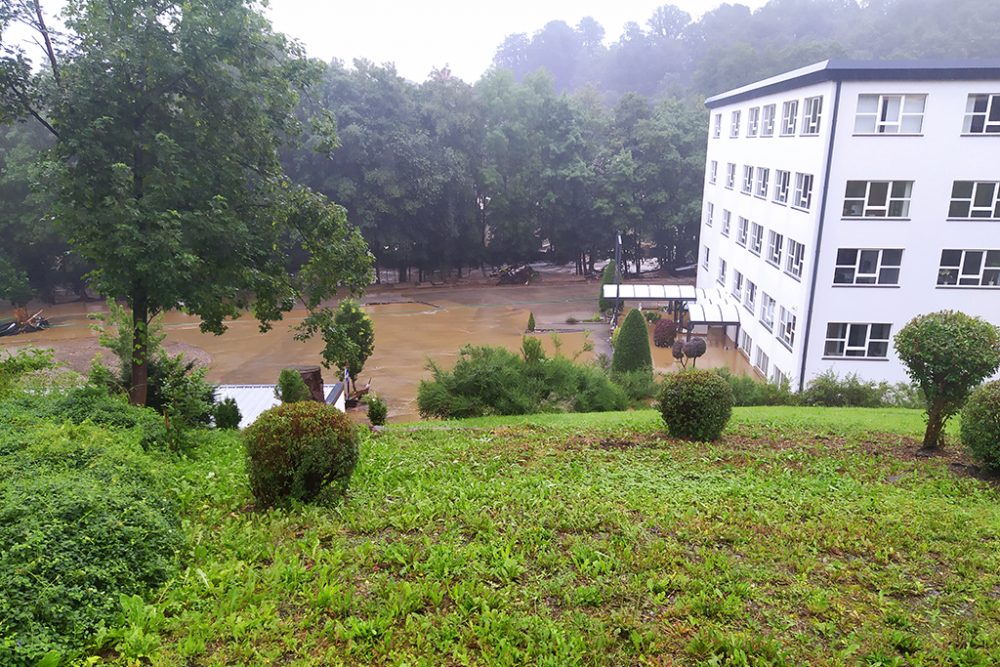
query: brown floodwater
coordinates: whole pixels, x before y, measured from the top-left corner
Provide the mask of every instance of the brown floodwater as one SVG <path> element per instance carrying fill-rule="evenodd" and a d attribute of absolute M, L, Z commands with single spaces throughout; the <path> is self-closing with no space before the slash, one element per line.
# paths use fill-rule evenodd
<path fill-rule="evenodd" d="M 463 344 L 500 345 L 517 351 L 530 313 L 534 313 L 540 336 L 549 354 L 555 351 L 551 333 L 556 332 L 564 355 L 575 356 L 589 339 L 595 350 L 580 354 L 580 360 L 592 360 L 600 352 L 609 353 L 607 324 L 566 325 L 567 318 L 585 320 L 596 314 L 597 283 L 555 273 L 544 273 L 539 281 L 527 286 L 493 286 L 485 283 L 444 286 L 374 286 L 363 300 L 376 328 L 375 350 L 359 379 L 360 385 L 371 379 L 372 390 L 388 402 L 392 421 L 419 419 L 415 398 L 420 380 L 428 377 L 428 359 L 447 368 L 454 363 Z M 164 317 L 165 345 L 169 353 L 182 353 L 209 366 L 208 379 L 214 383 L 237 384 L 274 383 L 283 367 L 320 363 L 321 340 L 300 342 L 293 340 L 294 328 L 305 315 L 305 311 L 293 311 L 264 335 L 250 316 L 232 321 L 223 336 L 200 333 L 196 318 L 174 311 Z M 106 310 L 101 302 L 78 302 L 45 307 L 45 315 L 53 326 L 45 331 L 0 339 L 0 349 L 12 350 L 28 345 L 54 348 L 56 357 L 84 373 L 100 349 L 87 314 Z M 731 344 L 726 351 L 720 332 L 713 332 L 708 352 L 698 366 L 725 366 L 742 375 L 753 371 Z M 656 370 L 664 372 L 677 368 L 668 350 L 653 347 Z M 324 381 L 335 381 L 336 370 L 324 370 Z"/>

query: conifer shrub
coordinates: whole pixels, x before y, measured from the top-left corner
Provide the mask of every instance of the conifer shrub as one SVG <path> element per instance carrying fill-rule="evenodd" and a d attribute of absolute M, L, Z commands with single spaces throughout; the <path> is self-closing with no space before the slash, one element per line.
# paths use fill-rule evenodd
<path fill-rule="evenodd" d="M 988 468 L 994 471 L 1000 472 L 1000 379 L 983 385 L 971 393 L 961 413 L 961 440 L 974 458 Z"/>
<path fill-rule="evenodd" d="M 638 310 L 633 310 L 626 316 L 616 340 L 612 360 L 612 371 L 616 373 L 623 373 L 635 371 L 645 368 L 651 372 L 652 364 L 646 321 Z"/>
<path fill-rule="evenodd" d="M 368 408 L 366 413 L 371 424 L 375 426 L 381 426 L 386 423 L 388 412 L 388 407 L 386 403 L 376 395 L 373 394 L 368 396 L 367 401 Z"/>
<path fill-rule="evenodd" d="M 334 407 L 313 401 L 301 401 L 277 406 L 263 413 L 244 433 L 247 467 L 251 490 L 259 506 L 268 507 L 290 499 L 306 502 L 312 501 L 329 486 L 342 493 L 347 487 L 359 457 L 359 437 L 356 428 L 347 416 Z"/>
<path fill-rule="evenodd" d="M 535 319 L 533 312 L 529 312 L 529 316 L 527 324 L 527 332 L 534 332 L 536 328 L 536 324 Z"/>
<path fill-rule="evenodd" d="M 279 375 L 278 382 L 275 388 L 275 397 L 282 401 L 282 403 L 293 403 L 305 401 L 310 401 L 312 397 L 311 392 L 298 370 L 287 368 L 282 370 Z"/>
<path fill-rule="evenodd" d="M 242 418 L 237 402 L 233 398 L 229 397 L 217 403 L 214 409 L 214 419 L 216 427 L 220 429 L 227 430 L 238 429 Z"/>
<path fill-rule="evenodd" d="M 599 309 L 602 313 L 611 310 L 614 304 L 613 300 L 607 299 L 603 296 L 603 289 L 605 285 L 614 283 L 615 279 L 615 269 L 614 262 L 610 261 L 604 268 L 601 275 L 599 299 L 598 305 Z"/>
<path fill-rule="evenodd" d="M 701 441 L 714 441 L 720 437 L 731 415 L 734 400 L 732 391 L 727 381 L 718 374 L 708 370 L 686 369 L 676 373 L 668 374 L 661 386 L 659 397 L 660 412 L 671 436 L 688 440 Z"/>
<path fill-rule="evenodd" d="M 668 348 L 672 347 L 676 339 L 677 325 L 672 318 L 661 318 L 656 323 L 654 327 L 653 338 L 655 347 Z"/>

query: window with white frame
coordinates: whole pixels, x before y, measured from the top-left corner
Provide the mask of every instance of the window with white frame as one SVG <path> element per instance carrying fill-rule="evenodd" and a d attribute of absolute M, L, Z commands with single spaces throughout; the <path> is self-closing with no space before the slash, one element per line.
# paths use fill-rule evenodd
<path fill-rule="evenodd" d="M 748 334 L 746 330 L 741 329 L 739 337 L 738 348 L 742 351 L 749 357 L 753 344 L 752 337 Z"/>
<path fill-rule="evenodd" d="M 772 370 L 770 381 L 773 384 L 780 387 L 785 385 L 789 383 L 788 376 L 784 373 L 775 365 Z"/>
<path fill-rule="evenodd" d="M 710 264 L 710 249 L 706 244 L 703 248 L 703 259 L 702 264 L 703 268 L 708 269 Z"/>
<path fill-rule="evenodd" d="M 770 263 L 776 267 L 780 267 L 782 257 L 784 242 L 784 236 L 772 230 L 768 231 L 768 246 L 767 250 L 766 261 Z"/>
<path fill-rule="evenodd" d="M 727 163 L 727 172 L 725 188 L 729 189 L 733 189 L 734 187 L 736 175 L 736 163 Z"/>
<path fill-rule="evenodd" d="M 781 306 L 779 312 L 779 329 L 777 333 L 778 339 L 790 349 L 794 346 L 796 324 L 797 318 L 792 312 Z"/>
<path fill-rule="evenodd" d="M 713 138 L 717 139 L 721 137 L 722 117 L 722 113 L 715 113 L 713 117 Z"/>
<path fill-rule="evenodd" d="M 709 184 L 716 184 L 717 180 L 718 165 L 718 161 L 712 160 L 709 165 Z"/>
<path fill-rule="evenodd" d="M 770 295 L 762 291 L 761 294 L 761 303 L 760 322 L 768 331 L 772 331 L 775 319 L 776 301 Z"/>
<path fill-rule="evenodd" d="M 810 174 L 800 173 L 796 173 L 795 187 L 793 201 L 793 206 L 800 209 L 807 210 L 811 207 L 813 181 L 813 176 Z"/>
<path fill-rule="evenodd" d="M 848 218 L 872 217 L 887 218 L 908 218 L 913 181 L 847 181 L 843 211 L 843 217 Z"/>
<path fill-rule="evenodd" d="M 766 168 L 756 167 L 755 196 L 762 198 L 766 198 L 768 189 L 769 181 L 770 169 Z"/>
<path fill-rule="evenodd" d="M 741 119 L 741 110 L 735 110 L 731 112 L 731 125 L 730 138 L 739 138 Z"/>
<path fill-rule="evenodd" d="M 922 124 L 925 106 L 926 94 L 891 95 L 859 94 L 854 130 L 855 134 L 921 134 Z"/>
<path fill-rule="evenodd" d="M 798 100 L 790 100 L 783 103 L 782 109 L 781 136 L 791 136 L 795 134 L 796 130 L 798 114 Z"/>
<path fill-rule="evenodd" d="M 760 119 L 760 107 L 753 107 L 748 110 L 747 137 L 752 138 L 758 136 Z"/>
<path fill-rule="evenodd" d="M 724 209 L 722 213 L 722 222 L 721 231 L 722 235 L 727 237 L 730 235 L 731 219 L 731 212 Z"/>
<path fill-rule="evenodd" d="M 772 137 L 774 134 L 774 130 L 776 110 L 776 104 L 770 104 L 762 107 L 762 116 L 760 137 Z"/>
<path fill-rule="evenodd" d="M 803 112 L 801 132 L 802 135 L 815 135 L 819 134 L 823 98 L 819 96 L 806 98 L 803 103 Z"/>
<path fill-rule="evenodd" d="M 891 328 L 891 324 L 885 323 L 832 323 L 827 324 L 826 338 L 824 352 L 824 357 L 843 358 L 871 358 L 884 359 L 888 356 Z"/>
<path fill-rule="evenodd" d="M 767 377 L 770 361 L 768 356 L 759 345 L 756 350 L 755 361 L 755 365 L 760 371 L 763 376 Z"/>
<path fill-rule="evenodd" d="M 744 165 L 743 170 L 743 178 L 741 186 L 741 192 L 744 194 L 751 194 L 753 188 L 754 176 L 754 168 L 750 165 Z"/>
<path fill-rule="evenodd" d="M 973 94 L 968 97 L 966 113 L 963 128 L 963 134 L 995 134 L 1000 133 L 1000 94 Z"/>
<path fill-rule="evenodd" d="M 745 280 L 744 296 L 743 301 L 744 306 L 751 314 L 755 313 L 757 292 L 757 288 L 756 284 L 749 280 Z"/>
<path fill-rule="evenodd" d="M 1000 250 L 972 250 L 946 249 L 942 252 L 937 282 L 937 286 L 950 287 L 976 287 L 993 288 L 1000 287 Z"/>
<path fill-rule="evenodd" d="M 949 210 L 949 218 L 958 218 L 971 219 L 975 218 L 990 219 L 1000 219 L 1000 182 L 992 181 L 954 181 Z"/>
<path fill-rule="evenodd" d="M 731 293 L 737 303 L 741 303 L 745 280 L 743 274 L 736 270 L 734 270 L 733 281 Z"/>
<path fill-rule="evenodd" d="M 710 202 L 706 202 L 706 211 L 705 218 L 706 226 L 711 227 L 713 223 L 714 211 L 714 204 Z"/>
<path fill-rule="evenodd" d="M 761 253 L 763 242 L 763 227 L 758 223 L 754 222 L 751 223 L 749 244 L 748 249 L 754 254 L 759 256 Z"/>
<path fill-rule="evenodd" d="M 738 225 L 736 243 L 745 248 L 747 245 L 749 230 L 749 220 L 744 217 L 738 217 Z"/>
<path fill-rule="evenodd" d="M 786 251 L 786 255 L 785 272 L 790 275 L 796 278 L 801 278 L 803 270 L 805 251 L 805 246 L 789 237 L 787 240 Z"/>
<path fill-rule="evenodd" d="M 837 250 L 835 270 L 833 283 L 839 285 L 898 285 L 903 249 L 871 249 L 841 248 Z"/>
<path fill-rule="evenodd" d="M 724 286 L 726 284 L 727 272 L 727 263 L 724 259 L 720 258 L 719 261 L 719 268 L 718 272 L 717 281 L 719 284 Z"/>
<path fill-rule="evenodd" d="M 790 189 L 791 175 L 790 171 L 776 170 L 773 197 L 773 201 L 782 205 L 787 204 Z"/>

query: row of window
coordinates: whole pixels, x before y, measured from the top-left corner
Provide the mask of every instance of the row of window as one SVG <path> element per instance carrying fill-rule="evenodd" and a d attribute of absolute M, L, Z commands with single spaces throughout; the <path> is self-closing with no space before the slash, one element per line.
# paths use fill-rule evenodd
<path fill-rule="evenodd" d="M 824 358 L 858 358 L 881 359 L 887 358 L 891 336 L 891 323 L 854 323 L 832 322 L 827 324 L 824 346 Z M 767 378 L 770 364 L 768 356 L 762 347 L 758 346 L 752 362 Z M 754 341 L 746 330 L 742 329 L 739 336 L 738 346 L 750 359 Z M 787 376 L 775 367 L 770 377 L 772 382 L 780 383 L 787 380 Z"/>
<path fill-rule="evenodd" d="M 921 135 L 927 94 L 859 94 L 857 103 L 853 133 L 863 135 L 894 134 Z M 1000 93 L 988 94 L 981 93 L 968 95 L 962 130 L 965 135 L 988 134 L 1000 134 Z M 745 136 L 749 138 L 774 136 L 777 108 L 776 103 L 748 108 Z M 807 97 L 802 102 L 800 136 L 819 135 L 822 97 Z M 780 123 L 780 136 L 794 136 L 800 119 L 798 99 L 783 102 Z M 742 115 L 741 109 L 730 112 L 730 138 L 740 138 Z M 722 133 L 722 112 L 714 114 L 712 138 L 720 138 Z"/>
<path fill-rule="evenodd" d="M 775 365 L 772 367 L 768 356 L 762 347 L 758 346 L 752 362 L 755 367 L 772 383 L 781 385 L 789 381 L 788 376 L 784 373 Z M 745 329 L 741 329 L 737 346 L 741 350 L 745 353 L 748 359 L 751 359 L 751 354 L 753 350 L 753 339 Z"/>
<path fill-rule="evenodd" d="M 768 229 L 765 259 L 770 264 L 798 280 L 802 276 L 805 253 L 805 246 L 792 238 Z M 764 250 L 764 230 L 763 226 L 740 215 L 737 220 L 736 236 L 735 240 L 736 244 L 748 250 L 756 256 L 760 256 Z M 724 209 L 722 213 L 721 230 L 722 236 L 729 237 L 731 233 L 732 221 L 732 212 Z M 710 202 L 706 204 L 706 225 L 710 227 L 714 224 L 715 205 Z M 703 266 L 707 269 L 710 261 L 709 257 L 710 249 L 705 245 L 703 256 Z"/>
<path fill-rule="evenodd" d="M 842 249 L 837 251 L 834 279 L 835 285 L 870 285 L 891 286 L 898 285 L 902 263 L 903 249 Z M 980 287 L 991 288 L 1000 287 L 1000 250 L 964 249 L 944 249 L 941 254 L 936 283 L 940 287 Z"/>
<path fill-rule="evenodd" d="M 743 307 L 754 316 L 759 318 L 760 323 L 791 351 L 795 341 L 797 319 L 796 315 L 784 307 L 779 305 L 773 297 L 762 290 L 758 290 L 758 286 L 738 271 L 734 270 L 731 288 L 731 294 L 737 303 L 742 303 Z M 720 283 L 725 284 L 726 261 L 720 258 Z M 760 313 L 757 312 L 758 292 L 760 297 Z"/>
<path fill-rule="evenodd" d="M 851 181 L 846 183 L 842 214 L 844 218 L 908 218 L 915 181 Z M 1000 181 L 954 181 L 948 211 L 948 219 L 981 219 L 1000 220 Z M 792 172 L 774 169 L 774 181 L 771 185 L 771 168 L 744 165 L 740 192 L 766 200 L 769 194 L 772 202 L 782 205 L 788 204 Z M 795 208 L 809 210 L 812 200 L 813 175 L 796 172 L 791 204 Z M 736 177 L 736 163 L 727 163 L 726 189 L 734 189 Z M 714 185 L 717 181 L 718 162 L 713 160 L 709 165 L 709 182 Z"/>

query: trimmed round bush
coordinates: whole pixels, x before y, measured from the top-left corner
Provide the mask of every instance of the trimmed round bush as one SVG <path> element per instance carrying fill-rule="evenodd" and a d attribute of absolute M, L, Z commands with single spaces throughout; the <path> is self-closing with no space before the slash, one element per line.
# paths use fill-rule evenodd
<path fill-rule="evenodd" d="M 659 405 L 662 416 L 670 434 L 675 437 L 697 441 L 713 441 L 719 438 L 731 415 L 734 397 L 728 382 L 716 373 L 708 370 L 688 369 L 666 376 L 660 390 Z"/>
<path fill-rule="evenodd" d="M 653 335 L 654 345 L 658 347 L 665 348 L 672 347 L 676 339 L 677 325 L 673 319 L 666 318 L 662 318 L 655 323 Z"/>
<path fill-rule="evenodd" d="M 637 310 L 631 310 L 620 327 L 620 332 L 616 338 L 612 361 L 612 371 L 618 373 L 636 371 L 644 368 L 652 369 L 652 360 L 648 336 L 647 324 L 641 313 Z"/>
<path fill-rule="evenodd" d="M 973 391 L 966 403 L 961 414 L 961 439 L 974 458 L 991 470 L 1000 471 L 1000 380 L 985 384 Z"/>
<path fill-rule="evenodd" d="M 346 489 L 359 458 L 357 429 L 347 416 L 334 407 L 311 401 L 282 404 L 263 413 L 244 433 L 248 475 L 252 493 L 260 506 L 265 507 L 290 499 L 306 502 L 313 500 L 329 485 L 342 492 Z"/>

